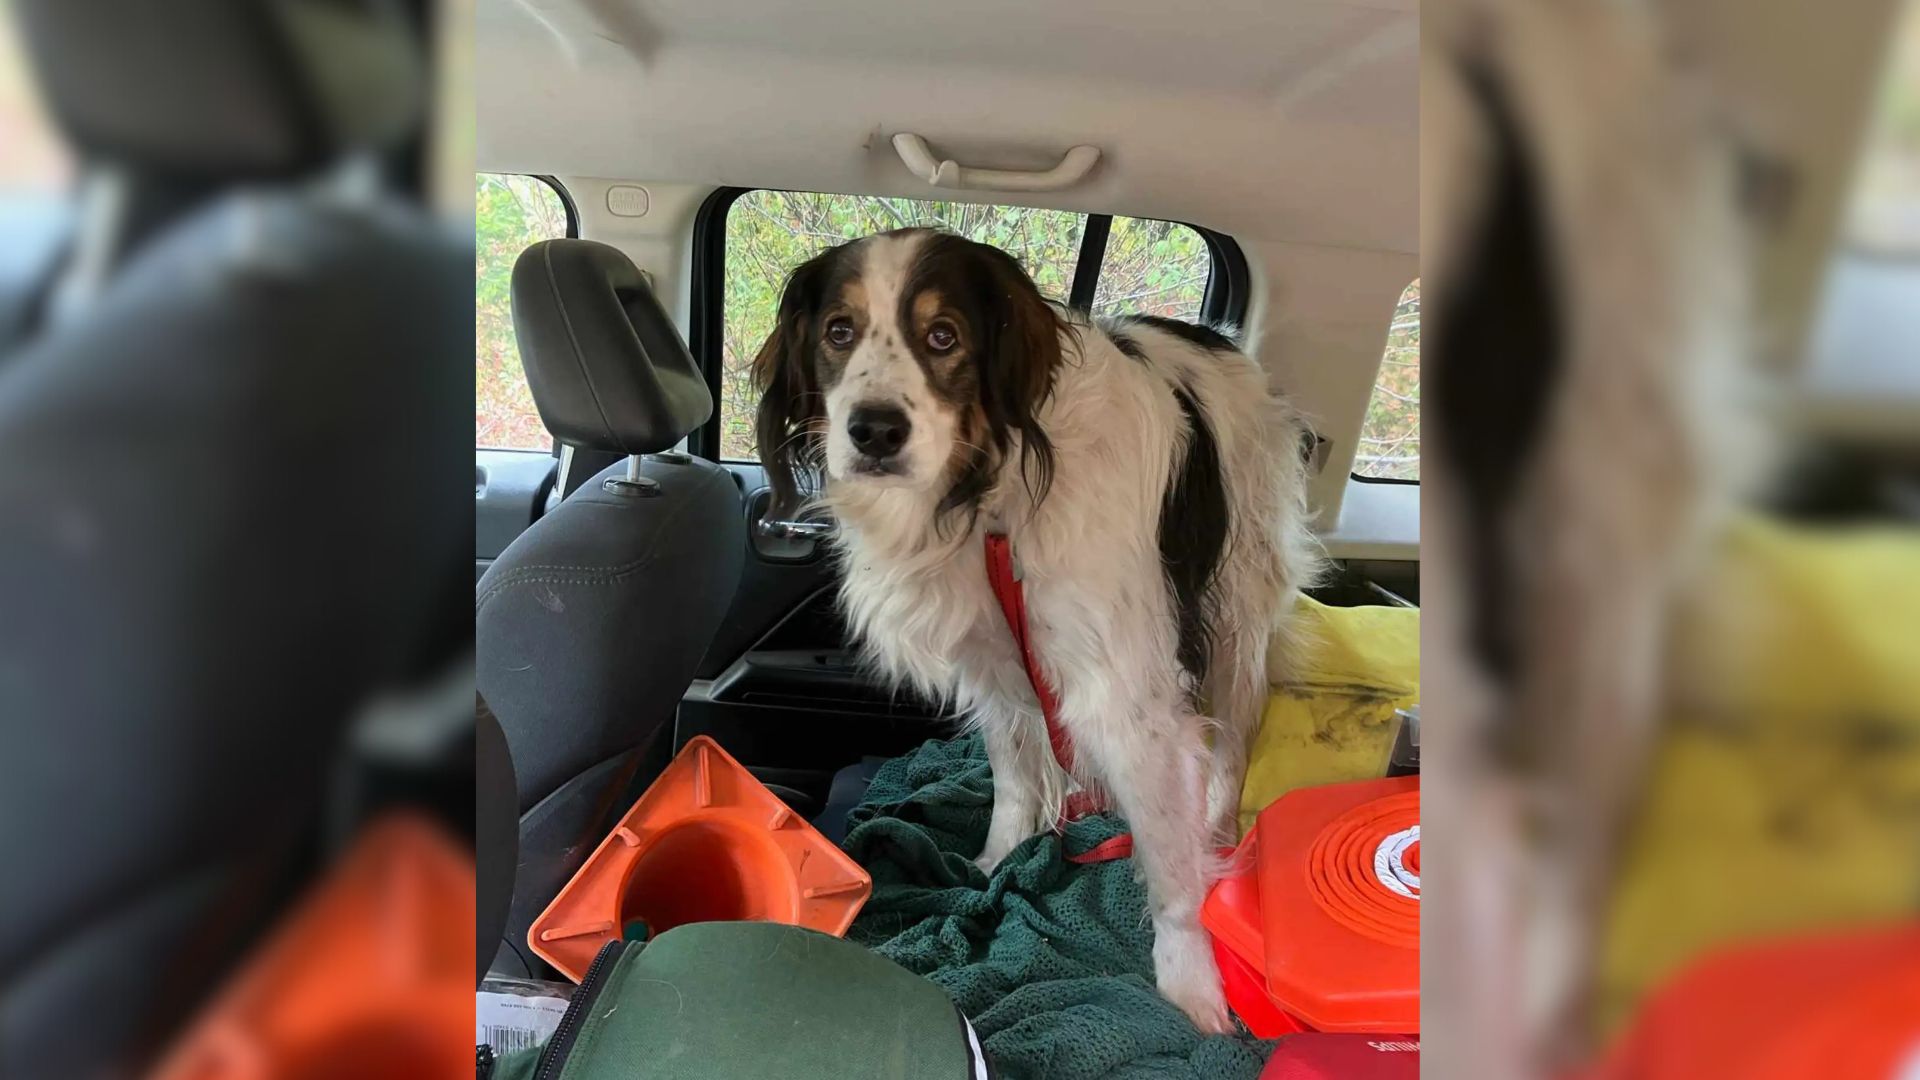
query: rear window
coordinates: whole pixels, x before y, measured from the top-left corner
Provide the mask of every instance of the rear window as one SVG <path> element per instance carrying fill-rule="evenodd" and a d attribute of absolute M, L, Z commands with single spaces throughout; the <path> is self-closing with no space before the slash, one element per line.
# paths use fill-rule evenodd
<path fill-rule="evenodd" d="M 1092 308 L 1096 315 L 1150 315 L 1198 322 L 1212 270 L 1210 251 L 1203 236 L 1190 226 L 1161 220 L 1114 217 L 1107 241 Z"/>
<path fill-rule="evenodd" d="M 53 194 L 61 191 L 71 176 L 72 162 L 70 151 L 48 115 L 31 73 L 10 5 L 0 3 L 0 148 L 0 201 L 12 196 Z"/>
<path fill-rule="evenodd" d="M 1855 246 L 1874 253 L 1906 259 L 1920 258 L 1920 3 L 1911 3 L 1899 22 L 1856 180 L 1849 214 L 1848 233 Z"/>
<path fill-rule="evenodd" d="M 1418 279 L 1405 289 L 1394 311 L 1376 385 L 1359 438 L 1353 474 L 1360 479 L 1418 482 L 1420 459 L 1419 396 L 1420 323 L 1420 289 Z"/>
<path fill-rule="evenodd" d="M 1213 267 L 1213 245 L 1194 227 L 1171 222 L 1009 206 L 754 189 L 740 194 L 726 210 L 719 357 L 721 368 L 717 412 L 720 460 L 750 460 L 756 456 L 753 417 L 758 395 L 751 378 L 750 363 L 774 326 L 781 289 L 790 270 L 827 248 L 869 234 L 904 227 L 934 227 L 1001 248 L 1016 258 L 1046 297 L 1064 303 L 1087 297 L 1095 314 L 1150 314 L 1190 320 L 1202 319 Z M 1089 266 L 1090 279 L 1079 280 L 1081 265 Z"/>

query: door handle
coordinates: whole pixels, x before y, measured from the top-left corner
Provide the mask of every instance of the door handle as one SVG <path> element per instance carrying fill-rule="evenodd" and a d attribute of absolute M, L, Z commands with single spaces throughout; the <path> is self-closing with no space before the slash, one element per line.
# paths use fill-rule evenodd
<path fill-rule="evenodd" d="M 756 525 L 762 534 L 776 539 L 797 540 L 820 540 L 830 535 L 834 528 L 830 521 L 820 520 L 769 520 L 762 518 Z"/>
<path fill-rule="evenodd" d="M 771 491 L 763 488 L 752 493 L 747 500 L 747 510 L 750 545 L 762 560 L 787 563 L 807 562 L 819 557 L 819 544 L 833 533 L 834 525 L 830 518 L 769 518 L 765 516 L 771 505 Z"/>

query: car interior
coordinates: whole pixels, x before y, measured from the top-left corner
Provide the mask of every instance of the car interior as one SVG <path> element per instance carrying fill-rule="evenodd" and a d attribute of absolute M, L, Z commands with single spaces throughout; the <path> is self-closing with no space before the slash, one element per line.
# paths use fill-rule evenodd
<path fill-rule="evenodd" d="M 1124 2 L 1093 21 L 1067 4 L 906 7 L 860 0 L 823 12 L 767 8 L 749 19 L 688 3 L 538 6 L 483 1 L 477 10 L 480 389 L 475 483 L 479 690 L 499 716 L 518 776 L 519 875 L 493 967 L 500 973 L 552 976 L 524 945 L 526 930 L 614 819 L 691 738 L 709 735 L 829 835 L 865 764 L 953 732 L 951 716 L 877 683 L 853 661 L 816 521 L 766 522 L 767 486 L 750 441 L 754 391 L 746 374 L 786 270 L 832 243 L 903 224 L 932 224 L 1007 247 L 1053 300 L 1101 315 L 1141 311 L 1228 327 L 1311 422 L 1311 497 L 1316 533 L 1337 571 L 1315 597 L 1331 604 L 1419 604 L 1418 16 L 1415 0 L 1181 7 Z M 1763 293 L 1782 337 L 1811 334 L 1810 359 L 1783 358 L 1806 420 L 1804 466 L 1773 493 L 1779 504 L 1807 515 L 1883 514 L 1899 501 L 1901 461 L 1885 449 L 1915 395 L 1860 392 L 1894 377 L 1884 354 L 1845 332 L 1910 266 L 1831 239 L 1852 196 L 1830 121 L 1866 122 L 1865 73 L 1835 84 L 1808 64 L 1792 70 L 1807 112 L 1770 133 L 1792 190 L 1763 242 Z M 1733 85 L 1753 88 L 1780 36 L 1740 33 L 1726 13 L 1695 3 L 1687 19 L 1728 32 L 1714 61 Z M 1890 10 L 1833 27 L 1861 53 Z"/>
<path fill-rule="evenodd" d="M 789 269 L 828 246 L 886 228 L 937 226 L 1008 250 L 1052 301 L 1096 316 L 1151 315 L 1209 324 L 1236 340 L 1307 419 L 1312 524 L 1333 570 L 1312 596 L 1331 607 L 1420 605 L 1420 0 L 1207 0 L 1194 4 L 844 0 L 828 9 L 665 0 L 478 0 L 435 27 L 423 2 L 354 5 L 352 18 L 271 25 L 245 6 L 180 2 L 144 19 L 54 0 L 8 0 L 1 62 L 0 177 L 23 162 L 55 177 L 24 193 L 0 185 L 0 463 L 0 643 L 8 700 L 33 703 L 34 735 L 0 757 L 7 817 L 36 824 L 5 889 L 0 1073 L 112 1072 L 149 1056 L 346 838 L 386 804 L 417 803 L 466 830 L 466 630 L 465 505 L 457 502 L 465 335 L 464 236 L 434 216 L 451 158 L 465 199 L 464 133 L 428 132 L 427 39 L 475 86 L 476 423 L 474 497 L 478 975 L 566 979 L 528 947 L 529 929 L 625 811 L 681 751 L 710 740 L 831 839 L 881 761 L 954 734 L 957 718 L 864 670 L 837 609 L 826 520 L 770 520 L 749 371 Z M 1920 1 L 1666 0 L 1663 10 L 1728 99 L 1754 108 L 1727 121 L 1752 151 L 1758 332 L 1788 450 L 1767 507 L 1795 522 L 1920 521 L 1920 367 L 1918 115 L 1896 77 L 1920 86 Z M 27 154 L 8 123 L 28 81 L 46 114 Z M 384 708 L 409 695 L 429 723 L 381 727 Z"/>
<path fill-rule="evenodd" d="M 481 3 L 478 16 L 482 415 L 476 460 L 478 688 L 504 728 L 518 781 L 519 873 L 495 971 L 550 976 L 525 946 L 526 929 L 615 819 L 688 740 L 709 735 L 798 811 L 830 831 L 837 773 L 901 752 L 955 730 L 941 708 L 882 686 L 854 663 L 815 522 L 764 523 L 767 485 L 750 446 L 753 394 L 742 369 L 766 333 L 766 305 L 794 264 L 831 243 L 906 223 L 933 223 L 1012 250 L 1050 298 L 1100 315 L 1139 311 L 1229 327 L 1309 418 L 1317 532 L 1339 571 L 1317 595 L 1328 603 L 1418 603 L 1417 450 L 1417 20 L 1413 1 L 1179 9 L 1131 3 L 1089 22 L 1064 5 L 939 8 L 856 3 L 823 13 L 769 8 L 750 21 L 692 4 L 648 5 L 644 22 L 597 6 Z M 510 295 L 511 344 L 529 391 L 506 385 L 489 415 L 488 295 Z M 1368 427 L 1384 360 L 1399 377 L 1402 431 Z M 894 136 L 950 163 L 939 187 L 911 168 Z M 489 214 L 501 207 L 523 226 L 495 249 Z M 1079 146 L 1098 151 L 1083 179 L 1061 180 Z M 1003 31 L 1036 20 L 1074 29 L 1038 37 Z"/>

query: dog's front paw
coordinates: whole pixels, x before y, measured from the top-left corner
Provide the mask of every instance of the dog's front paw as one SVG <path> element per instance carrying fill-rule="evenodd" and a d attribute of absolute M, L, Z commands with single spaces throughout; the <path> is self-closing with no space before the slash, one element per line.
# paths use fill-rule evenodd
<path fill-rule="evenodd" d="M 972 861 L 990 878 L 1015 845 L 1003 845 L 996 842 L 990 837 L 980 856 Z"/>
<path fill-rule="evenodd" d="M 1175 927 L 1157 923 L 1154 954 L 1157 985 L 1162 995 L 1182 1010 L 1203 1034 L 1234 1034 L 1237 1028 L 1225 1000 L 1219 973 L 1205 932 L 1195 924 Z"/>

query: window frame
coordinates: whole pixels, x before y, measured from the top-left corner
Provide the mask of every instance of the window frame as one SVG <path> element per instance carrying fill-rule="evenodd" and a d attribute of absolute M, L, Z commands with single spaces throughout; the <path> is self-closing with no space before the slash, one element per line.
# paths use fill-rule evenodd
<path fill-rule="evenodd" d="M 720 407 L 724 359 L 723 350 L 727 219 L 733 204 L 747 194 L 768 188 L 723 186 L 711 191 L 696 213 L 692 234 L 691 279 L 688 336 L 690 350 L 700 367 L 715 405 L 709 420 L 689 437 L 688 450 L 698 456 L 718 463 L 722 438 Z M 1192 230 L 1204 240 L 1209 256 L 1209 278 L 1202 297 L 1201 322 L 1242 326 L 1251 296 L 1251 274 L 1243 252 L 1230 236 L 1188 222 L 1169 219 L 1163 219 Z M 1114 215 L 1086 213 L 1067 306 L 1083 313 L 1091 309 Z M 851 198 L 878 198 L 873 196 L 838 193 Z"/>
<path fill-rule="evenodd" d="M 1349 474 L 1350 480 L 1366 484 L 1411 486 L 1418 487 L 1421 482 L 1418 478 L 1386 477 L 1374 477 L 1361 474 L 1354 467 Z M 1378 393 L 1380 377 L 1377 373 L 1375 382 L 1369 393 L 1367 407 L 1371 408 L 1374 393 Z M 1363 413 L 1361 431 L 1365 429 L 1365 415 Z M 1383 345 L 1382 360 L 1384 361 L 1386 353 Z M 1420 280 L 1416 278 L 1414 282 L 1410 282 L 1408 288 Z"/>
<path fill-rule="evenodd" d="M 564 211 L 566 226 L 563 239 L 580 239 L 580 216 L 575 201 L 566 187 L 558 178 L 550 174 L 518 173 L 476 169 L 476 175 L 515 176 L 540 181 L 557 195 Z M 507 453 L 542 454 L 558 458 L 561 452 L 560 444 L 549 430 L 549 446 L 546 450 L 524 447 L 488 447 L 480 445 L 476 437 L 476 451 Z"/>
<path fill-rule="evenodd" d="M 1349 479 L 1366 484 L 1393 485 L 1419 486 L 1420 480 L 1411 478 L 1389 477 L 1370 477 L 1354 471 L 1349 474 Z"/>
<path fill-rule="evenodd" d="M 550 174 L 527 174 L 517 174 L 541 181 L 558 195 L 566 215 L 567 226 L 564 239 L 580 239 L 580 217 L 576 203 L 566 186 L 556 177 Z"/>

